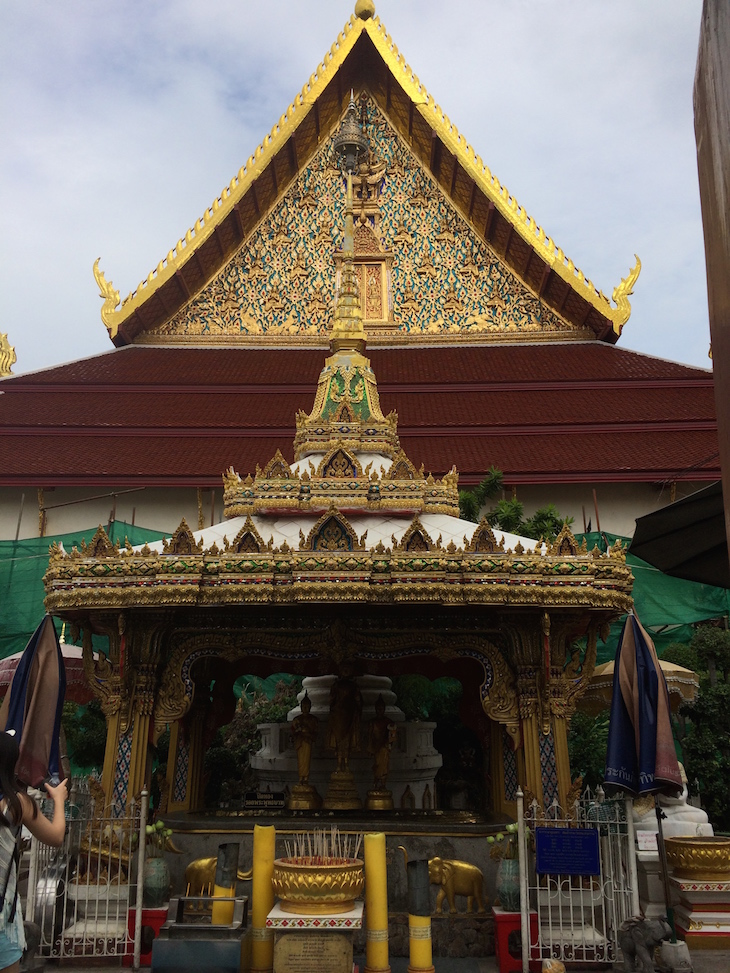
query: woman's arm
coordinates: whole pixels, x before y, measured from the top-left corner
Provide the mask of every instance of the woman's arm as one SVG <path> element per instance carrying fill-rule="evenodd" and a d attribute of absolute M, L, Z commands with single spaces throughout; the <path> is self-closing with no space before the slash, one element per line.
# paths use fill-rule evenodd
<path fill-rule="evenodd" d="M 54 802 L 54 811 L 52 820 L 48 820 L 42 813 L 33 814 L 34 802 L 28 795 L 22 793 L 18 794 L 23 810 L 22 822 L 34 836 L 44 843 L 57 848 L 62 844 L 65 832 L 65 812 L 64 805 L 67 795 L 67 781 L 65 780 L 55 787 L 45 784 L 46 790 Z"/>

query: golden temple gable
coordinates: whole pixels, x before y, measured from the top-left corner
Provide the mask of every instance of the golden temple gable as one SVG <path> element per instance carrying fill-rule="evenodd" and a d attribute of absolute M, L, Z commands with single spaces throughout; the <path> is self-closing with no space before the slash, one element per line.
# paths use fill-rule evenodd
<path fill-rule="evenodd" d="M 368 10 L 352 16 L 305 87 L 256 151 L 196 223 L 140 285 L 123 300 L 95 263 L 95 274 L 104 302 L 102 318 L 115 343 L 218 343 L 324 345 L 342 271 L 343 178 L 333 161 L 331 136 L 341 124 L 352 90 L 370 149 L 355 176 L 354 262 L 364 321 L 371 338 L 380 344 L 439 343 L 447 341 L 598 339 L 615 342 L 630 313 L 629 295 L 640 270 L 640 264 L 613 290 L 613 304 L 583 274 L 487 168 L 409 68 L 379 19 Z"/>

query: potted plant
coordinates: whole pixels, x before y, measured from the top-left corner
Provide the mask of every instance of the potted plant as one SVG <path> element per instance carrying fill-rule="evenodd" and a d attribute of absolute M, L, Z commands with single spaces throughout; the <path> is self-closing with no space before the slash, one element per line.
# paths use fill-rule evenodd
<path fill-rule="evenodd" d="M 171 851 L 180 855 L 181 851 L 172 842 L 172 830 L 166 827 L 162 820 L 158 820 L 154 823 L 146 826 L 145 859 L 143 878 L 143 905 L 148 908 L 159 908 L 169 899 L 170 881 L 170 874 L 168 865 L 164 857 L 165 851 Z"/>
<path fill-rule="evenodd" d="M 506 912 L 520 912 L 520 904 L 519 857 L 518 848 L 518 824 L 508 824 L 503 831 L 487 836 L 487 842 L 492 846 L 490 850 L 490 857 L 499 862 L 496 884 L 500 906 Z"/>

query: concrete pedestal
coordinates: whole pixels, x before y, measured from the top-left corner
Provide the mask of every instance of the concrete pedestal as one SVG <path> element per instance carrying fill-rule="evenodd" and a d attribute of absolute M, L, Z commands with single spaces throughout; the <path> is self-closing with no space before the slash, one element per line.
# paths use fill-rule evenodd
<path fill-rule="evenodd" d="M 362 926 L 363 902 L 356 902 L 353 910 L 347 913 L 324 915 L 301 915 L 282 911 L 278 903 L 268 915 L 266 925 L 274 931 L 274 948 L 273 973 L 351 973 L 353 966 L 353 932 Z"/>

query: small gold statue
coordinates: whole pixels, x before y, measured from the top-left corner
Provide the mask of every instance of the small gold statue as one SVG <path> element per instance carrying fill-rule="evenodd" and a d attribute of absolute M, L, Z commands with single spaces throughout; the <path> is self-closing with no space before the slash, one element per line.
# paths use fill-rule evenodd
<path fill-rule="evenodd" d="M 330 709 L 327 746 L 337 754 L 337 768 L 332 774 L 323 806 L 330 810 L 358 809 L 362 807 L 353 775 L 349 767 L 349 757 L 351 752 L 359 749 L 360 731 L 360 723 L 363 703 L 361 694 L 350 665 L 345 664 L 340 675 L 330 687 Z"/>
<path fill-rule="evenodd" d="M 395 739 L 397 728 L 396 723 L 385 715 L 385 703 L 381 693 L 375 705 L 376 717 L 369 723 L 369 751 L 374 757 L 373 769 L 374 779 L 374 788 L 367 793 L 367 808 L 375 810 L 388 810 L 393 808 L 392 792 L 386 789 L 386 782 L 389 770 L 390 758 L 390 752 Z"/>
<path fill-rule="evenodd" d="M 301 702 L 301 712 L 292 722 L 291 733 L 297 756 L 298 784 L 294 785 L 287 802 L 289 809 L 301 810 L 318 809 L 322 804 L 321 798 L 314 786 L 309 784 L 309 777 L 311 765 L 312 748 L 317 739 L 319 727 L 319 720 L 311 712 L 311 700 L 306 692 Z"/>

